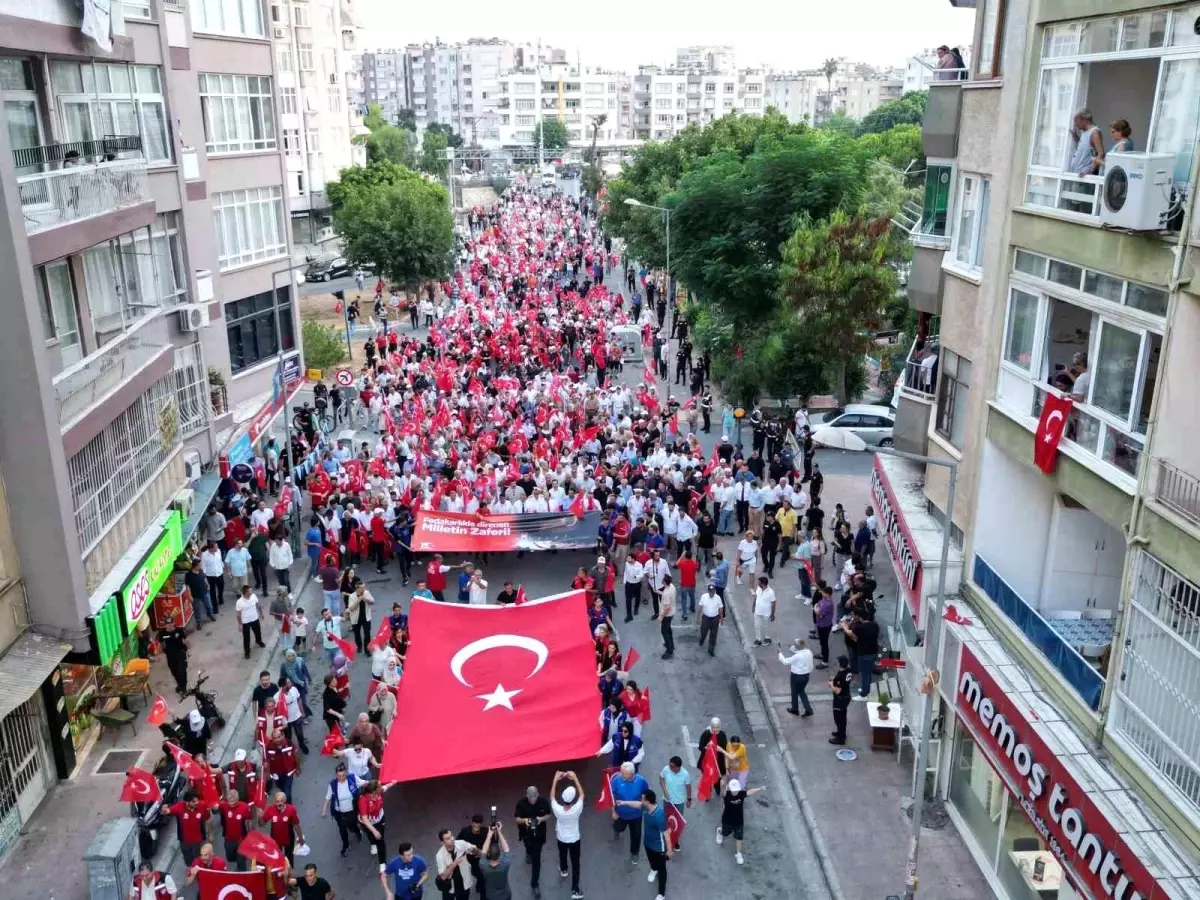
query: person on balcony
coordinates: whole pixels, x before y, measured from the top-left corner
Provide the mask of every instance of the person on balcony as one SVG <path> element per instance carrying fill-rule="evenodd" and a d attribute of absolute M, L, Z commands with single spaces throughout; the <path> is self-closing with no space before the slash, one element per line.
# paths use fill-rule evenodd
<path fill-rule="evenodd" d="M 1068 166 L 1069 171 L 1081 176 L 1095 174 L 1103 163 L 1105 152 L 1100 132 L 1089 109 L 1085 108 L 1078 111 L 1073 118 L 1073 124 L 1070 134 L 1072 142 L 1072 151 Z"/>
<path fill-rule="evenodd" d="M 1135 146 L 1131 136 L 1131 127 L 1126 119 L 1116 119 L 1110 123 L 1109 130 L 1113 142 L 1106 152 L 1110 153 L 1117 152 L 1131 152 L 1135 150 Z M 1092 161 L 1096 174 L 1101 174 L 1104 164 L 1103 158 Z"/>

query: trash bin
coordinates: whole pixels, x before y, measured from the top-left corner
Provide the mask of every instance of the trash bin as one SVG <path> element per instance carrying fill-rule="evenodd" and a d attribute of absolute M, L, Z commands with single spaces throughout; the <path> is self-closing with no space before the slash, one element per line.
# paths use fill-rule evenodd
<path fill-rule="evenodd" d="M 90 900 L 126 900 L 134 876 L 141 861 L 136 820 L 131 817 L 122 817 L 107 821 L 99 828 L 83 857 L 88 871 L 88 881 L 90 888 Z"/>

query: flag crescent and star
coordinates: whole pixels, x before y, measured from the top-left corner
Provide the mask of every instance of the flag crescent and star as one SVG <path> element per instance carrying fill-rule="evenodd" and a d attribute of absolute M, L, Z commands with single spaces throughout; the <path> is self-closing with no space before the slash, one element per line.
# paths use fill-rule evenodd
<path fill-rule="evenodd" d="M 409 648 L 404 675 L 397 690 L 397 713 L 410 727 L 408 733 L 454 734 L 454 738 L 433 755 L 418 741 L 390 740 L 385 744 L 380 781 L 410 781 L 505 767 L 578 759 L 594 755 L 596 738 L 594 643 L 587 624 L 585 591 L 573 591 L 511 606 L 471 606 L 415 599 L 409 612 L 411 633 L 421 635 Z"/>

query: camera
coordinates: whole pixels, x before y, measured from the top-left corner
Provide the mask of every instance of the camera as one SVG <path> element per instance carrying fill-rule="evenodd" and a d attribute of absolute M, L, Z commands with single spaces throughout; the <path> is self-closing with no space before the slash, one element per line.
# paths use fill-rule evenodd
<path fill-rule="evenodd" d="M 490 824 L 491 828 L 495 829 L 498 823 L 497 812 L 497 806 L 491 806 L 490 811 L 491 815 Z"/>

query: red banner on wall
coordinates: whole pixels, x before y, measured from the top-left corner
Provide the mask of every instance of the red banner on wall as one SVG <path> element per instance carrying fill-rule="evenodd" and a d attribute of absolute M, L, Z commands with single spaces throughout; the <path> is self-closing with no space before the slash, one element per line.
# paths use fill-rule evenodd
<path fill-rule="evenodd" d="M 1073 408 L 1073 401 L 1069 398 L 1047 393 L 1035 435 L 1034 450 L 1034 462 L 1044 473 L 1049 474 L 1054 470 L 1058 454 L 1058 448 Z"/>
<path fill-rule="evenodd" d="M 878 519 L 878 528 L 886 543 L 916 627 L 922 628 L 921 616 L 923 569 L 922 560 L 879 457 L 875 456 L 871 481 L 871 491 L 874 508 Z"/>
<path fill-rule="evenodd" d="M 1082 887 L 1085 895 L 1126 900 L 1166 900 L 1168 895 L 1123 838 L 1049 747 L 968 647 L 963 647 L 956 696 L 958 715 L 1001 775 L 1046 844 L 1060 862 L 1073 885 Z"/>
<path fill-rule="evenodd" d="M 599 523 L 599 512 L 594 512 L 577 519 L 571 512 L 489 516 L 474 514 L 438 512 L 419 510 L 416 515 L 412 546 L 415 552 L 487 552 L 528 551 L 558 549 L 589 549 L 596 545 Z"/>

